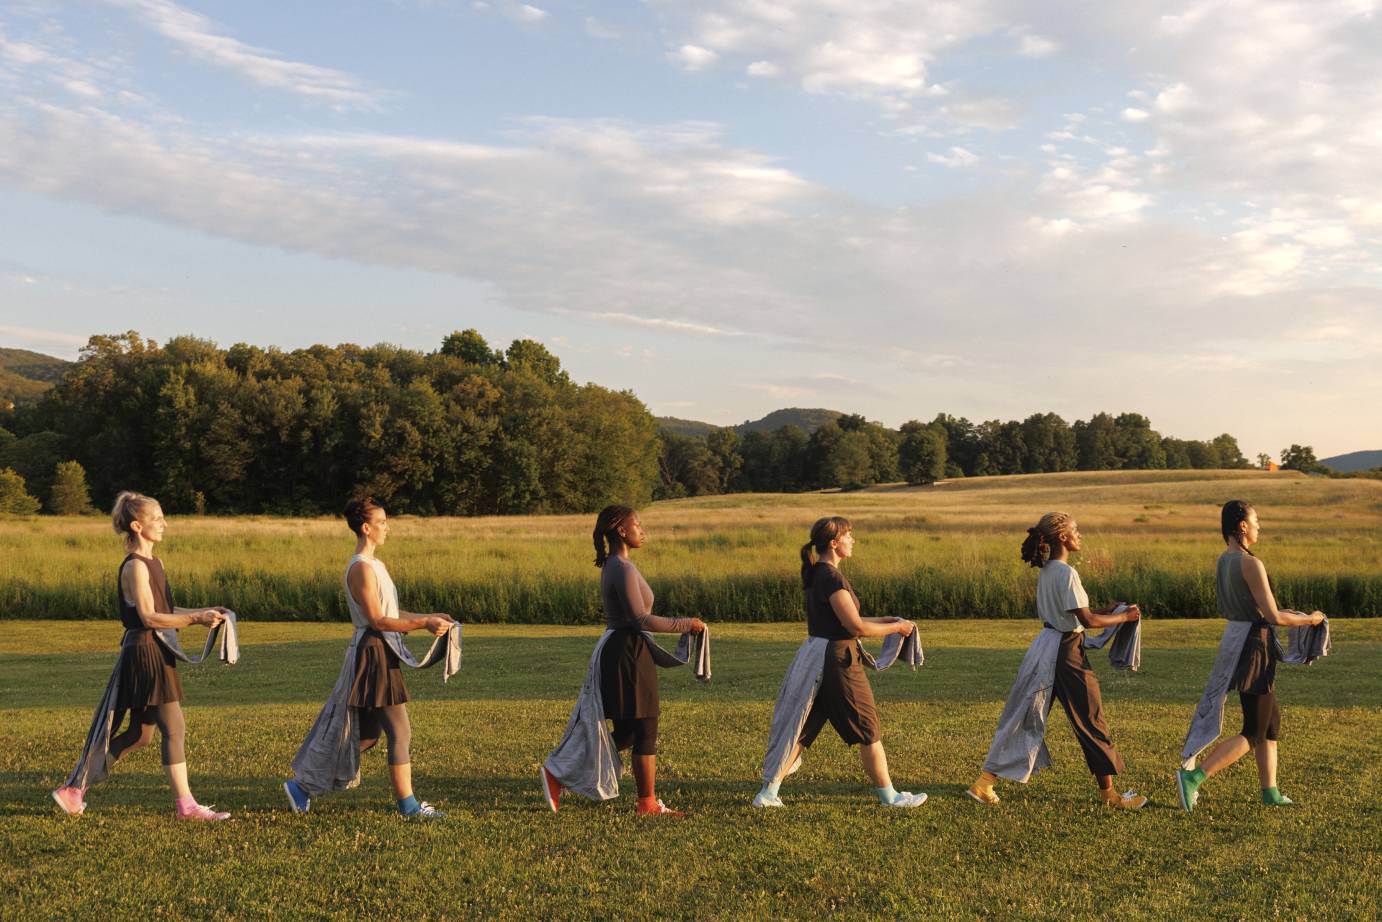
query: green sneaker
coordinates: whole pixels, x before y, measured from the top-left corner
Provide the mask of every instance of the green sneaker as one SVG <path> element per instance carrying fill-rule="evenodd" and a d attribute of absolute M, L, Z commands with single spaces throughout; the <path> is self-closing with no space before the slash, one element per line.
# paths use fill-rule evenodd
<path fill-rule="evenodd" d="M 1188 813 L 1192 812 L 1198 798 L 1198 788 L 1204 779 L 1202 773 L 1198 770 L 1177 769 L 1176 774 L 1176 784 L 1181 804 L 1184 810 Z"/>
<path fill-rule="evenodd" d="M 1269 806 L 1284 806 L 1293 805 L 1294 801 L 1279 792 L 1278 788 L 1270 788 L 1262 790 L 1262 800 L 1264 805 Z"/>

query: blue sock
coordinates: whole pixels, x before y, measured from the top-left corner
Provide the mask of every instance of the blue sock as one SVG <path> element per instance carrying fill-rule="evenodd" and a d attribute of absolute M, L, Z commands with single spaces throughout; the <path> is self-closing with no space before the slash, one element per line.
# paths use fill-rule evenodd
<path fill-rule="evenodd" d="M 763 784 L 763 792 L 776 799 L 780 787 L 781 781 L 776 781 Z"/>
<path fill-rule="evenodd" d="M 891 786 L 885 787 L 874 788 L 881 804 L 890 804 L 896 801 L 899 795 L 895 788 L 890 785 Z"/>
<path fill-rule="evenodd" d="M 414 814 L 420 811 L 420 805 L 415 796 L 409 795 L 408 797 L 398 799 L 397 803 L 400 814 L 407 816 Z"/>

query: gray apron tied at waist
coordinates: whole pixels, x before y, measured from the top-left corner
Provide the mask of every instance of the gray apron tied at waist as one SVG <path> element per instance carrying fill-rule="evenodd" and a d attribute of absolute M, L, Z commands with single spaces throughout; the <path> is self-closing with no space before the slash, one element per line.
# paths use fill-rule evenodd
<path fill-rule="evenodd" d="M 1025 784 L 1035 771 L 1049 767 L 1052 762 L 1045 741 L 1049 715 L 1054 699 L 1055 670 L 1064 633 L 1044 623 L 1043 628 L 1033 640 L 1019 668 L 1002 713 L 983 767 L 996 776 Z M 1108 647 L 1110 662 L 1115 668 L 1134 670 L 1140 668 L 1141 650 L 1141 620 L 1121 623 L 1094 637 L 1083 631 L 1082 644 L 1087 650 Z"/>
<path fill-rule="evenodd" d="M 120 692 L 121 665 L 118 657 L 111 677 L 93 715 L 92 722 L 76 765 L 64 785 L 84 791 L 106 779 L 110 770 L 109 749 Z M 231 666 L 239 661 L 239 650 L 237 620 L 234 612 L 226 612 L 223 621 L 209 631 L 201 654 L 194 657 L 185 652 L 179 644 L 176 628 L 151 629 L 152 637 L 175 658 L 190 665 L 200 664 L 215 650 L 216 660 Z M 121 651 L 145 642 L 138 631 L 127 629 L 121 640 Z"/>
<path fill-rule="evenodd" d="M 825 638 L 808 636 L 799 648 L 786 674 L 776 698 L 762 774 L 764 781 L 770 783 L 781 777 L 789 767 L 786 763 L 802 731 L 815 699 L 824 671 L 825 653 L 831 641 Z M 864 664 L 878 671 L 884 671 L 900 661 L 914 670 L 924 665 L 924 656 L 914 623 L 912 632 L 905 637 L 897 633 L 887 635 L 876 659 L 855 639 Z"/>
<path fill-rule="evenodd" d="M 584 682 L 561 740 L 544 762 L 547 771 L 565 788 L 594 800 L 605 801 L 619 796 L 618 781 L 622 771 L 622 761 L 606 723 L 602 698 L 600 659 L 602 650 L 615 631 L 606 629 L 595 645 Z M 698 634 L 686 633 L 680 635 L 675 651 L 670 652 L 658 645 L 652 634 L 644 632 L 654 664 L 662 668 L 672 668 L 692 663 L 695 679 L 709 683 L 711 676 L 709 628 Z"/>
<path fill-rule="evenodd" d="M 347 704 L 354 673 L 356 648 L 367 630 L 358 626 L 350 638 L 337 681 L 330 695 L 313 723 L 292 762 L 295 781 L 312 797 L 353 787 L 359 783 L 359 722 L 354 709 Z M 400 633 L 391 631 L 377 632 L 401 662 L 412 668 L 428 668 L 441 662 L 443 683 L 458 672 L 462 661 L 462 626 L 455 622 L 445 634 L 434 638 L 428 650 L 420 660 L 407 648 Z"/>
<path fill-rule="evenodd" d="M 1230 621 L 1226 625 L 1206 687 L 1192 717 L 1181 755 L 1183 769 L 1192 770 L 1200 754 L 1221 735 L 1225 700 L 1247 637 L 1262 622 Z M 1282 650 L 1275 630 L 1271 629 L 1272 655 L 1280 661 L 1292 665 L 1309 665 L 1320 657 L 1329 655 L 1333 647 L 1327 618 L 1319 625 L 1289 628 L 1287 648 Z"/>

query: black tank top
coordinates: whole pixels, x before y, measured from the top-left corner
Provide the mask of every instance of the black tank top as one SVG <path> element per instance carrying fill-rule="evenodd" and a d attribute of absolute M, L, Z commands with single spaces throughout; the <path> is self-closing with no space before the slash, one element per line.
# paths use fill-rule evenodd
<path fill-rule="evenodd" d="M 137 559 L 143 561 L 149 570 L 150 586 L 152 592 L 155 612 L 169 614 L 173 613 L 172 598 L 162 563 L 159 559 L 129 553 L 122 562 L 117 573 L 117 602 L 121 623 L 126 629 L 133 630 L 145 629 L 145 625 L 140 618 L 136 606 L 127 602 L 123 591 L 122 580 L 124 567 L 132 560 Z"/>

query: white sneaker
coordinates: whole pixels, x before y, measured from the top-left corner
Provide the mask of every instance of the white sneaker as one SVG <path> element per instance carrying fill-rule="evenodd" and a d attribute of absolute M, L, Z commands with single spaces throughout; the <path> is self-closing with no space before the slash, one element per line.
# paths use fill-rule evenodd
<path fill-rule="evenodd" d="M 928 796 L 925 792 L 915 794 L 903 791 L 905 792 L 899 792 L 898 798 L 892 802 L 883 806 L 896 807 L 916 807 L 921 805 L 926 802 Z"/>
<path fill-rule="evenodd" d="M 768 794 L 761 789 L 753 799 L 752 806 L 756 808 L 783 808 L 785 805 L 778 796 Z"/>

